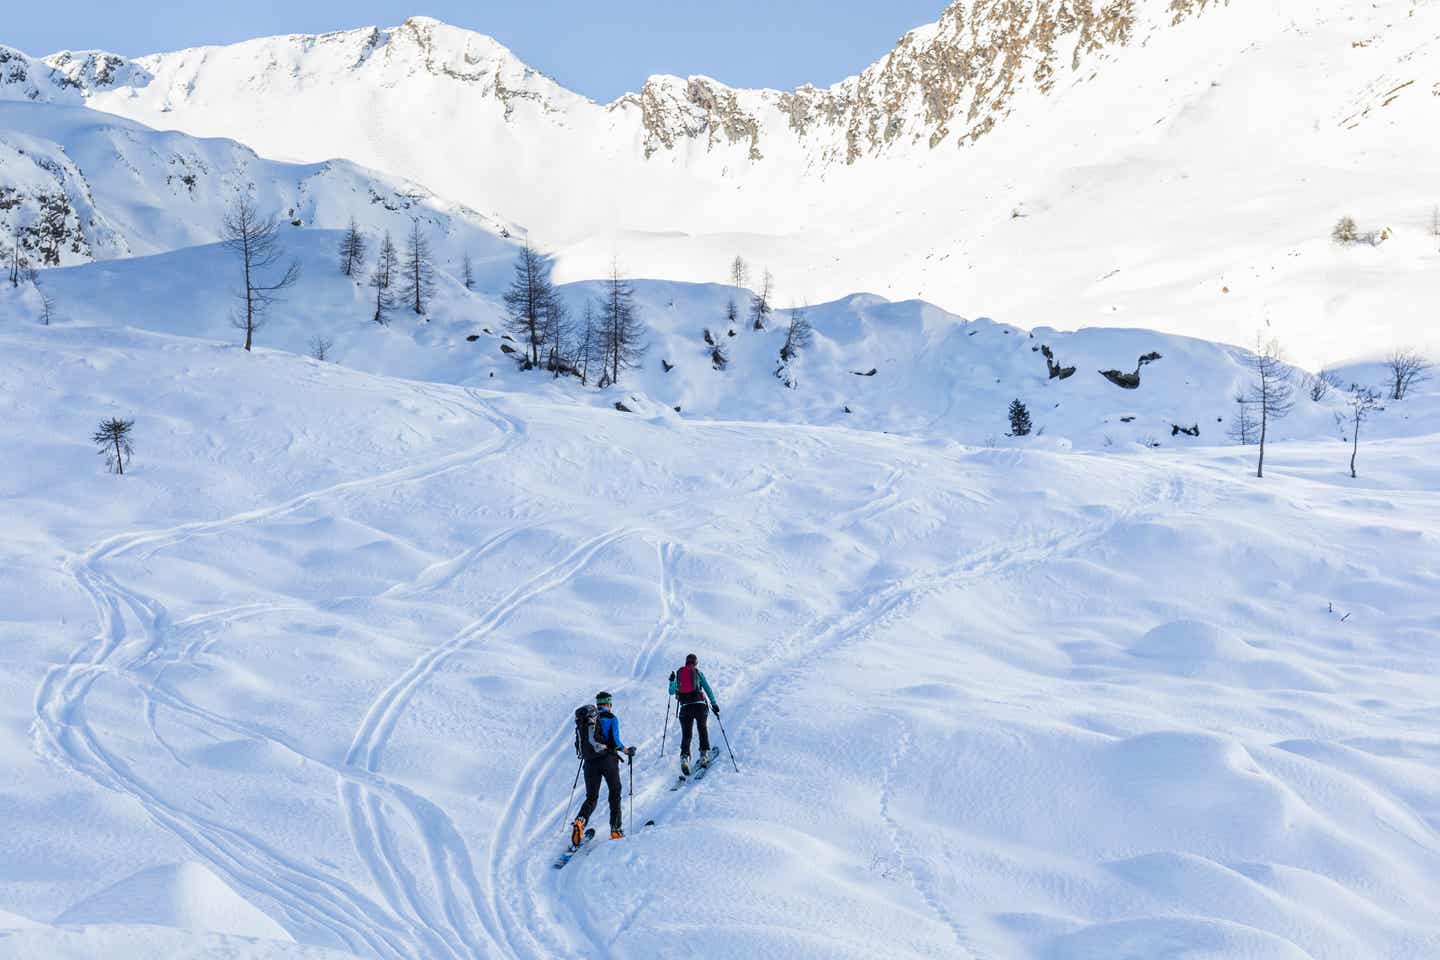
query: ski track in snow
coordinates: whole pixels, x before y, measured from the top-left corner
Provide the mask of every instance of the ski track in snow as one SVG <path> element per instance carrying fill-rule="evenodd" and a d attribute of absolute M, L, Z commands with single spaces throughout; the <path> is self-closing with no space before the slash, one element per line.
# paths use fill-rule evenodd
<path fill-rule="evenodd" d="M 36 697 L 34 735 L 38 748 L 75 771 L 139 801 L 155 821 L 181 839 L 230 882 L 276 902 L 301 932 L 322 929 L 354 952 L 383 957 L 461 958 L 569 947 L 556 919 L 547 933 L 530 929 L 545 909 L 528 882 L 506 883 L 503 870 L 516 868 L 523 879 L 530 842 L 552 815 L 540 802 L 539 790 L 568 736 L 568 723 L 531 762 L 498 822 L 492 845 L 490 888 L 482 890 L 465 840 L 442 807 L 378 773 L 383 752 L 400 718 L 426 680 L 450 658 L 484 640 L 529 601 L 570 581 L 606 548 L 640 531 L 619 527 L 590 538 L 515 589 L 446 642 L 425 652 L 368 707 L 342 767 L 309 755 L 278 731 L 224 717 L 186 700 L 159 683 L 168 667 L 191 662 L 215 643 L 227 623 L 301 606 L 290 604 L 253 603 L 193 616 L 172 625 L 161 604 L 126 588 L 102 571 L 104 561 L 143 550 L 146 557 L 195 538 L 220 535 L 244 525 L 271 520 L 336 495 L 428 480 L 509 451 L 523 435 L 522 425 L 488 412 L 479 394 L 469 391 L 482 406 L 442 403 L 456 413 L 485 416 L 499 429 L 499 439 L 476 448 L 364 480 L 346 481 L 272 506 L 222 519 L 111 537 L 69 563 L 70 573 L 92 600 L 101 621 L 101 631 L 64 666 L 51 669 Z M 147 725 L 157 743 L 180 765 L 189 766 L 159 733 L 156 718 L 159 707 L 267 744 L 334 772 L 341 807 L 356 850 L 384 902 L 380 904 L 344 881 L 290 860 L 252 836 L 171 804 L 108 751 L 84 719 L 84 699 L 100 675 L 128 680 L 144 696 Z M 632 677 L 645 676 L 662 646 L 674 635 L 684 608 L 674 585 L 675 543 L 659 541 L 663 615 L 634 660 Z M 517 525 L 454 558 L 429 565 L 411 582 L 392 585 L 381 596 L 405 597 L 437 589 L 529 527 Z M 420 843 L 427 874 L 423 887 L 405 855 L 404 837 L 413 835 Z M 117 655 L 137 641 L 126 622 L 125 610 L 143 626 L 144 641 L 128 658 Z M 416 392 L 438 400 L 439 392 L 418 386 Z M 412 830 L 395 822 L 401 811 Z"/>
<path fill-rule="evenodd" d="M 437 806 L 428 803 L 428 811 L 411 806 L 409 813 L 424 844 L 433 887 L 441 899 L 445 916 L 442 923 L 408 874 L 385 817 L 382 801 L 351 780 L 341 784 L 341 793 L 358 851 L 396 912 L 405 912 L 407 903 L 419 926 L 435 933 L 445 943 L 446 954 L 433 942 L 434 956 L 483 954 L 481 947 L 471 936 L 467 908 L 480 917 L 490 935 L 500 940 L 506 936 L 505 926 L 489 921 L 501 917 L 493 905 L 486 909 L 463 838 Z M 377 771 L 383 751 L 400 716 L 425 680 L 449 658 L 483 640 L 525 603 L 571 580 L 601 551 L 635 531 L 621 527 L 583 541 L 564 558 L 509 593 L 485 615 L 442 644 L 425 653 L 370 706 L 356 734 L 345 763 L 370 772 Z"/>
<path fill-rule="evenodd" d="M 311 762 L 334 767 L 307 755 L 273 731 L 218 716 L 159 686 L 158 679 L 168 665 L 189 660 L 209 646 L 203 639 L 190 640 L 176 652 L 172 645 L 203 624 L 271 612 L 289 605 L 255 604 L 191 618 L 173 625 L 163 605 L 123 586 L 102 570 L 106 561 L 144 548 L 150 554 L 197 537 L 219 535 L 243 525 L 270 520 L 346 493 L 427 481 L 510 450 L 523 438 L 523 425 L 492 411 L 476 391 L 468 391 L 477 407 L 446 400 L 443 405 L 457 414 L 478 415 L 495 426 L 498 436 L 480 446 L 368 478 L 341 482 L 276 504 L 219 520 L 184 524 L 165 530 L 137 531 L 108 538 L 65 564 L 68 571 L 93 604 L 101 627 L 65 664 L 49 669 L 36 694 L 32 735 L 38 752 L 105 787 L 135 798 L 159 825 L 179 838 L 230 882 L 276 902 L 301 930 L 322 931 L 354 952 L 381 957 L 472 956 L 482 953 L 469 924 L 454 922 L 449 936 L 439 933 L 425 910 L 418 921 L 404 920 L 347 883 L 289 858 L 252 835 L 171 803 L 129 769 L 121 757 L 105 748 L 85 717 L 85 700 L 96 680 L 105 675 L 130 681 L 145 698 L 147 723 L 162 748 L 179 760 L 159 735 L 154 720 L 157 704 L 273 745 Z M 366 791 L 371 812 L 386 798 L 409 809 L 423 835 L 445 837 L 443 856 L 456 857 L 459 875 L 473 877 L 464 845 L 442 810 L 417 795 L 362 768 L 336 769 L 342 795 Z M 403 708 L 417 685 L 444 657 L 475 637 L 467 632 L 421 660 L 382 696 L 381 709 L 367 714 L 366 726 L 375 757 L 394 725 L 396 705 Z M 473 625 L 482 633 L 498 624 L 507 611 Z M 436 400 L 441 392 L 416 385 L 416 393 Z M 447 915 L 456 921 L 454 896 L 446 900 Z M 372 873 L 387 873 L 372 857 Z M 472 903 L 480 898 L 472 884 L 468 892 Z M 432 866 L 442 854 L 432 847 Z M 394 876 L 404 874 L 393 858 Z"/>
<path fill-rule="evenodd" d="M 776 652 L 737 674 L 724 699 L 737 705 L 726 714 L 745 718 L 767 697 L 781 696 L 795 675 L 820 657 L 836 653 L 874 634 L 877 629 L 901 620 L 923 599 L 935 593 L 1030 564 L 1072 555 L 1107 537 L 1116 525 L 1154 510 L 1174 511 L 1187 505 L 1189 492 L 1178 475 L 1148 480 L 1127 509 L 1113 513 L 1099 528 L 1087 516 L 1072 529 L 1046 531 L 1000 545 L 986 544 L 940 569 L 898 581 L 870 595 L 863 605 L 811 623 L 780 643 Z M 507 941 L 513 955 L 615 956 L 615 941 L 629 924 L 622 922 L 614 937 L 603 936 L 575 898 L 558 895 L 575 880 L 575 873 L 567 870 L 546 880 L 549 851 L 534 844 L 555 826 L 554 805 L 546 807 L 540 794 L 542 785 L 553 780 L 572 732 L 567 721 L 533 758 L 521 775 L 493 842 L 490 886 L 499 926 L 514 938 Z M 656 652 L 680 629 L 684 606 L 674 569 L 677 545 L 660 544 L 660 615 L 632 666 L 632 681 L 647 676 Z M 870 499 L 837 518 L 837 526 L 851 525 L 895 507 L 901 500 L 897 489 L 904 470 L 895 466 Z M 970 957 L 987 960 L 976 948 L 962 923 L 942 907 L 915 872 L 902 848 L 900 855 L 912 884 Z M 682 803 L 703 804 L 703 797 L 668 797 L 652 784 L 637 796 L 647 816 L 662 820 Z M 560 914 L 570 917 L 569 929 L 582 933 L 587 942 L 579 948 L 566 937 Z M 555 887 L 551 904 L 541 902 L 536 891 Z M 762 741 L 765 735 L 752 729 L 746 740 Z M 502 834 L 514 838 L 507 849 L 500 844 Z M 904 840 L 895 832 L 897 848 Z"/>
<path fill-rule="evenodd" d="M 542 790 L 563 763 L 567 765 L 572 752 L 565 749 L 573 735 L 573 725 L 567 720 L 533 757 L 522 772 L 503 816 L 497 822 L 490 866 L 490 887 L 496 923 L 506 933 L 510 955 L 567 956 L 610 956 L 609 946 L 572 899 L 556 895 L 548 904 L 541 901 L 536 892 L 547 887 L 563 889 L 568 871 L 556 872 L 547 867 L 551 851 L 535 843 L 552 831 L 559 844 L 553 801 L 548 804 Z M 681 549 L 675 542 L 660 540 L 656 547 L 660 571 L 659 594 L 661 609 L 656 622 L 640 647 L 632 664 L 630 684 L 648 678 L 658 652 L 678 634 L 684 618 L 684 603 L 675 570 Z M 563 910 L 587 942 L 579 948 L 569 940 L 560 915 Z M 570 799 L 560 821 L 569 816 Z M 635 831 L 638 824 L 630 823 L 629 830 Z"/>
<path fill-rule="evenodd" d="M 885 766 L 878 802 L 879 813 L 888 834 L 898 862 L 910 885 L 939 920 L 950 930 L 957 948 L 976 960 L 991 960 L 977 948 L 965 928 L 944 905 L 931 887 L 915 868 L 915 861 L 920 857 L 905 835 L 903 827 L 893 817 L 891 810 L 895 775 L 903 758 L 909 753 L 913 740 L 913 732 L 904 720 L 897 716 L 896 721 L 901 731 L 894 749 Z"/>
<path fill-rule="evenodd" d="M 500 436 L 480 447 L 372 478 L 340 483 L 277 505 L 220 520 L 111 537 L 70 563 L 70 571 L 97 609 L 101 627 L 93 640 L 46 676 L 34 703 L 36 745 L 83 776 L 138 799 L 155 821 L 185 842 L 230 882 L 277 902 L 301 933 L 323 931 L 355 952 L 381 957 L 612 956 L 628 922 L 613 935 L 602 934 L 577 898 L 562 895 L 579 874 L 549 871 L 550 849 L 535 842 L 555 832 L 556 804 L 543 790 L 568 763 L 571 726 L 567 718 L 524 766 L 496 824 L 489 847 L 486 884 L 481 884 L 464 837 L 442 807 L 380 774 L 382 757 L 399 720 L 426 682 L 447 660 L 482 643 L 528 602 L 569 582 L 605 549 L 644 530 L 621 526 L 590 537 L 506 594 L 483 615 L 417 658 L 366 710 L 341 767 L 307 755 L 280 732 L 222 717 L 189 702 L 159 683 L 166 669 L 202 654 L 227 623 L 283 609 L 288 605 L 249 604 L 203 614 L 172 624 L 162 605 L 121 585 L 102 571 L 104 561 L 144 548 L 149 552 L 283 515 L 329 496 L 427 480 L 510 450 L 523 436 L 523 426 L 489 412 L 483 401 L 478 407 L 450 404 L 458 412 L 487 416 Z M 105 747 L 85 719 L 84 698 L 101 675 L 129 679 L 145 697 L 147 722 L 154 739 L 178 762 L 185 763 L 160 735 L 154 718 L 159 707 L 251 737 L 333 770 L 345 825 L 382 902 L 340 879 L 290 859 L 253 836 L 167 802 Z M 1110 534 L 1116 525 L 1152 510 L 1183 508 L 1194 495 L 1174 473 L 1143 484 L 1126 510 L 1112 511 L 1100 525 L 1089 515 L 1068 526 L 1016 532 L 1003 543 L 981 543 L 951 562 L 870 591 L 858 606 L 832 611 L 778 641 L 767 656 L 737 672 L 724 694 L 750 743 L 764 739 L 764 702 L 782 696 L 818 658 L 832 656 L 906 617 L 926 597 L 1035 563 L 1075 554 Z M 686 606 L 676 568 L 684 550 L 674 531 L 656 522 L 659 614 L 630 667 L 630 682 L 652 681 L 657 655 L 681 632 Z M 917 857 L 889 810 L 892 776 L 910 735 L 907 730 L 885 773 L 879 809 L 909 883 L 967 954 L 980 957 L 963 923 L 939 901 L 916 866 Z M 408 597 L 437 589 L 532 526 L 519 525 L 387 589 L 381 596 Z M 895 464 L 866 501 L 836 517 L 837 529 L 862 523 L 900 505 L 905 468 Z M 652 783 L 639 795 L 646 815 L 661 818 L 681 804 L 703 805 L 703 796 L 667 798 Z M 406 856 L 406 839 L 419 844 L 419 857 Z M 750 729 L 743 720 L 758 713 L 758 725 Z M 652 513 L 657 520 L 682 506 Z M 755 489 L 773 487 L 773 474 Z"/>

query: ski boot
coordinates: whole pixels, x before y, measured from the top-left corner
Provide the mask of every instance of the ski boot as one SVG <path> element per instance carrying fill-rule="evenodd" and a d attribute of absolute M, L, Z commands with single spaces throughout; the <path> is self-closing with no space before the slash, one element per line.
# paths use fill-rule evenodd
<path fill-rule="evenodd" d="M 586 822 L 583 818 L 577 818 L 572 822 L 571 843 L 572 847 L 580 847 L 583 841 Z"/>
<path fill-rule="evenodd" d="M 612 830 L 610 836 L 612 840 L 616 840 L 623 839 L 625 836 L 623 829 L 621 830 Z"/>
<path fill-rule="evenodd" d="M 682 753 L 681 760 L 681 773 L 682 777 L 689 777 L 692 772 L 690 763 L 690 759 L 688 755 Z"/>

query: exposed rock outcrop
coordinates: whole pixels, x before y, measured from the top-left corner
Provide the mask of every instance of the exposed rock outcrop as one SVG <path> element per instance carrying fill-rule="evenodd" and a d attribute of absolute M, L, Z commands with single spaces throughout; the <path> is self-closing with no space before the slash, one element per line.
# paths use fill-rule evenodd
<path fill-rule="evenodd" d="M 1073 376 L 1076 371 L 1076 366 L 1063 367 L 1056 362 L 1052 351 L 1048 346 L 1042 344 L 1039 349 L 1046 361 L 1049 378 L 1063 380 Z"/>
<path fill-rule="evenodd" d="M 1099 371 L 1101 375 L 1115 384 L 1125 389 L 1138 389 L 1141 382 L 1140 371 L 1143 366 L 1163 358 L 1158 352 L 1150 352 L 1138 358 L 1137 367 L 1133 372 L 1125 373 L 1115 369 Z"/>

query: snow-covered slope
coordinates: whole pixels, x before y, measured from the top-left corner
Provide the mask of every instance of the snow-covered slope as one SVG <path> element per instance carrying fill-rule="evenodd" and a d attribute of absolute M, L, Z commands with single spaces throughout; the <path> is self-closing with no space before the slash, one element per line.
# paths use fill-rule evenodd
<path fill-rule="evenodd" d="M 1225 445 L 1237 395 L 1251 379 L 1241 349 L 1143 329 L 1024 330 L 984 318 L 962 318 L 920 301 L 894 303 L 867 293 L 812 307 L 804 314 L 815 330 L 815 342 L 783 370 L 779 356 L 790 314 L 777 311 L 764 332 L 726 322 L 728 300 L 746 303 L 747 294 L 730 287 L 641 280 L 634 283 L 649 349 L 640 367 L 626 374 L 619 390 L 599 392 L 568 379 L 546 384 L 555 398 L 606 406 L 633 396 L 684 417 L 835 426 L 989 444 L 1006 442 L 1008 405 L 1016 398 L 1027 404 L 1039 435 L 1027 443 L 1094 450 L 1142 444 L 1166 447 Z M 259 346 L 306 354 L 317 336 L 330 341 L 329 357 L 349 367 L 379 374 L 506 390 L 528 390 L 548 377 L 521 371 L 508 355 L 501 293 L 509 280 L 510 260 L 492 260 L 469 292 L 455 278 L 456 264 L 444 264 L 425 317 L 398 307 L 386 328 L 373 324 L 373 290 L 339 273 L 335 232 L 304 229 L 287 236 L 288 254 L 301 261 L 302 277 L 258 335 Z M 230 321 L 240 264 L 219 245 L 45 272 L 41 281 L 63 323 L 129 325 L 156 332 L 238 342 Z M 1344 440 L 1344 399 L 1340 390 L 1315 403 L 1301 389 L 1295 414 L 1273 427 L 1275 437 Z M 1436 412 L 1408 401 L 1380 412 L 1371 428 L 1379 436 L 1411 436 Z M 0 289 L 0 322 L 33 323 L 39 312 L 35 291 Z M 575 317 L 602 291 L 592 283 L 564 287 Z M 1100 371 L 1140 372 L 1137 389 L 1118 387 Z M 1380 387 L 1384 371 L 1371 367 L 1348 377 Z M 716 370 L 713 344 L 719 344 L 729 363 Z"/>
<path fill-rule="evenodd" d="M 391 230 L 399 243 L 417 217 L 444 261 L 457 265 L 466 250 L 476 262 L 502 261 L 507 267 L 516 245 L 505 222 L 440 198 L 418 185 L 338 159 L 314 164 L 290 164 L 261 159 L 248 147 L 228 139 L 198 139 L 181 133 L 163 133 L 100 111 L 64 105 L 0 101 L 0 228 L 8 243 L 19 229 L 22 249 L 33 266 L 44 267 L 162 252 L 217 241 L 225 209 L 241 189 L 249 194 L 263 213 L 277 215 L 297 228 L 343 228 L 351 217 L 370 231 Z"/>
<path fill-rule="evenodd" d="M 504 393 L 389 379 L 326 363 L 113 325 L 38 325 L 0 322 L 0 380 L 11 402 L 0 435 L 12 467 L 0 475 L 5 643 L 0 645 L 1 956 L 319 957 L 321 949 L 382 958 L 658 956 L 794 957 L 1217 958 L 1424 958 L 1440 952 L 1440 788 L 1434 775 L 1440 484 L 1433 434 L 1362 445 L 1361 480 L 1350 480 L 1334 443 L 1279 443 L 1263 483 L 1238 449 L 1094 453 L 970 447 L 868 431 L 629 415 L 548 394 L 535 378 Z M 614 690 L 625 739 L 639 745 L 631 835 L 552 871 L 574 772 L 570 712 L 600 689 Z M 674 730 L 660 759 L 666 675 L 691 650 L 701 654 L 739 765 L 673 794 Z M 135 418 L 136 455 L 125 478 L 103 475 L 87 434 L 106 415 Z M 248 933 L 271 929 L 230 897 L 233 892 L 297 942 L 180 930 L 242 915 Z M 138 898 L 132 918 L 171 926 L 92 925 L 121 892 Z"/>
<path fill-rule="evenodd" d="M 1437 129 L 1440 7 L 1411 0 L 1325 0 L 1304 6 L 1150 0 L 1101 4 L 996 4 L 961 0 L 862 73 L 828 90 L 737 91 L 705 78 L 658 78 L 608 106 L 592 103 L 538 74 L 490 38 L 418 17 L 396 28 L 274 38 L 125 60 L 102 54 L 60 54 L 12 68 L 11 96 L 84 102 L 161 126 L 240 139 L 270 156 L 314 161 L 340 155 L 417 180 L 441 194 L 516 219 L 561 255 L 561 275 L 574 280 L 601 275 L 617 252 L 653 277 L 717 281 L 736 250 L 775 269 L 784 298 L 830 300 L 864 288 L 894 299 L 922 298 L 956 311 L 981 311 L 1023 326 L 1142 326 L 1245 343 L 1262 323 L 1297 345 L 1311 365 L 1435 334 L 1419 304 L 1440 296 L 1440 253 L 1426 232 L 1435 198 L 1426 172 L 1440 162 Z M 1380 248 L 1335 248 L 1328 239 L 1330 225 L 1346 212 L 1394 237 Z"/>

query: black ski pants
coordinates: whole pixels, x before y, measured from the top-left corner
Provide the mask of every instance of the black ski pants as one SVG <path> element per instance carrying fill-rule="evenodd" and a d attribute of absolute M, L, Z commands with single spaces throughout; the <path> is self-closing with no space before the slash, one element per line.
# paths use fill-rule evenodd
<path fill-rule="evenodd" d="M 622 825 L 622 811 L 623 803 L 619 756 L 612 754 L 605 754 L 585 760 L 583 768 L 586 794 L 577 818 L 587 822 L 598 804 L 601 779 L 607 784 L 611 832 L 621 831 Z"/>
<path fill-rule="evenodd" d="M 709 710 L 708 704 L 702 700 L 697 702 L 681 704 L 679 711 L 680 722 L 682 730 L 681 755 L 689 757 L 692 738 L 692 728 L 698 727 L 700 755 L 703 757 L 710 749 L 707 725 Z"/>

